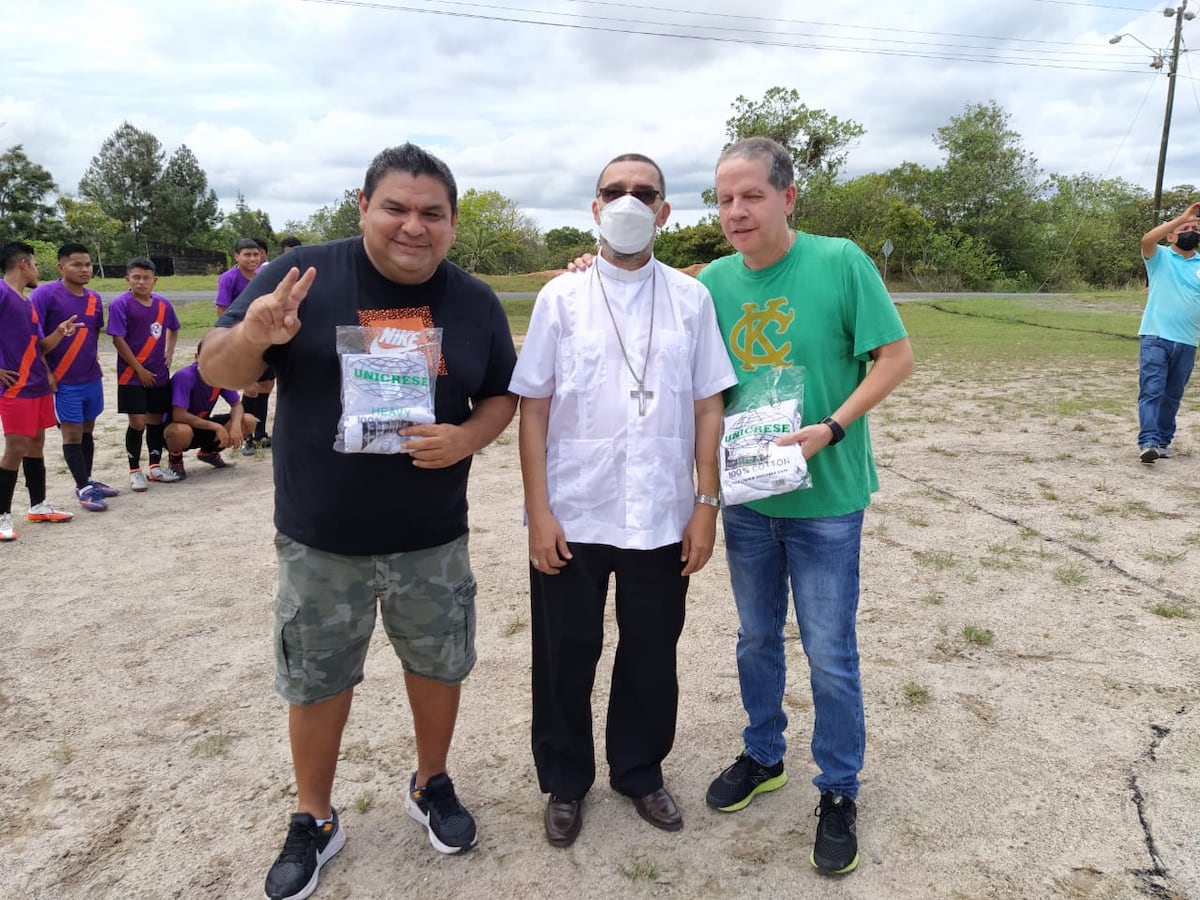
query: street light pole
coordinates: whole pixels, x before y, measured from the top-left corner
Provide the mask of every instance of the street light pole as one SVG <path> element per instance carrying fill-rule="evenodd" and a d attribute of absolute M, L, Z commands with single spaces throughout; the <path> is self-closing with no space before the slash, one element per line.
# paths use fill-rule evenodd
<path fill-rule="evenodd" d="M 1174 39 L 1168 78 L 1168 90 L 1157 170 L 1154 200 L 1155 222 L 1162 217 L 1162 195 L 1166 158 L 1173 105 L 1180 50 L 1182 25 L 1189 0 L 1182 0 L 1180 6 L 1174 11 L 1175 23 Z M 1171 10 L 1167 9 L 1166 14 L 1170 16 Z M 1186 18 L 1193 18 L 1194 14 Z"/>

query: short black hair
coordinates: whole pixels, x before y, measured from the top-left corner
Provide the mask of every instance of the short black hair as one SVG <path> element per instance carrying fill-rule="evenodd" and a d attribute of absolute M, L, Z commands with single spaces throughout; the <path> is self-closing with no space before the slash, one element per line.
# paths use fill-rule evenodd
<path fill-rule="evenodd" d="M 235 243 L 234 252 L 236 254 L 249 249 L 254 249 L 263 250 L 262 246 L 257 238 L 241 238 Z"/>
<path fill-rule="evenodd" d="M 406 143 L 400 146 L 389 148 L 380 152 L 369 165 L 364 179 L 363 194 L 369 200 L 382 179 L 391 172 L 400 172 L 409 174 L 415 177 L 426 175 L 434 178 L 444 186 L 448 196 L 452 215 L 457 213 L 457 189 L 455 179 L 449 168 L 442 160 L 420 147 L 411 143 Z"/>
<path fill-rule="evenodd" d="M 0 271 L 6 274 L 17 267 L 23 259 L 36 259 L 36 252 L 34 247 L 27 243 L 19 241 L 11 241 L 0 246 Z"/>
<path fill-rule="evenodd" d="M 57 252 L 57 261 L 61 261 L 77 253 L 90 254 L 90 252 L 86 245 L 78 242 L 70 242 L 62 245 Z"/>
<path fill-rule="evenodd" d="M 302 246 L 302 243 L 296 236 L 290 235 L 281 239 L 280 244 L 281 248 L 287 247 L 291 247 L 293 248 Z"/>
<path fill-rule="evenodd" d="M 603 167 L 597 178 L 596 191 L 599 192 L 604 174 L 611 165 L 625 161 L 645 163 L 653 167 L 658 176 L 660 191 L 665 198 L 666 192 L 665 178 L 659 165 L 652 159 L 642 154 L 634 153 L 626 153 L 613 158 Z"/>
<path fill-rule="evenodd" d="M 253 240 L 258 247 L 264 254 L 268 253 L 269 249 L 268 244 L 264 239 L 258 238 L 254 238 Z"/>
<path fill-rule="evenodd" d="M 126 266 L 127 270 L 136 269 L 140 269 L 147 270 L 153 273 L 157 274 L 156 265 L 150 258 L 142 256 L 130 258 Z"/>

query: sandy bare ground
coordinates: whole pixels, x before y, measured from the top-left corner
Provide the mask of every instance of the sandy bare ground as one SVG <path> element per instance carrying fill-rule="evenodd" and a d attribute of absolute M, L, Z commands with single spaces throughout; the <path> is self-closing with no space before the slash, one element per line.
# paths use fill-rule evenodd
<path fill-rule="evenodd" d="M 1128 398 L 1128 415 L 1052 415 L 1037 402 L 1075 391 L 1074 373 L 1020 373 L 975 386 L 945 380 L 929 362 L 873 418 L 883 486 L 867 518 L 860 622 L 869 740 L 860 805 L 861 867 L 848 879 L 822 880 L 807 863 L 814 823 L 808 682 L 797 643 L 790 658 L 788 786 L 734 815 L 712 813 L 702 803 L 707 782 L 738 750 L 742 719 L 734 663 L 735 622 L 721 550 L 694 581 L 681 653 L 682 708 L 667 777 L 685 815 L 684 831 L 670 836 L 645 825 L 601 776 L 588 801 L 583 835 L 570 851 L 546 846 L 529 746 L 527 585 L 515 427 L 476 459 L 472 488 L 472 553 L 480 585 L 479 666 L 467 684 L 451 770 L 480 827 L 481 846 L 463 859 L 439 856 L 403 810 L 403 791 L 415 760 L 399 665 L 378 632 L 347 732 L 335 795 L 349 843 L 322 876 L 318 898 L 596 897 L 1073 898 L 1200 897 L 1200 618 L 1168 618 L 1151 611 L 1165 605 L 1200 617 L 1200 452 L 1200 414 L 1185 409 L 1176 458 L 1146 468 L 1134 461 L 1133 370 L 1088 373 L 1089 383 Z M 293 806 L 284 708 L 271 689 L 270 609 L 274 581 L 270 460 L 239 459 L 235 468 L 218 472 L 189 460 L 190 480 L 116 498 L 106 514 L 83 512 L 69 525 L 27 525 L 0 553 L 0 815 L 0 898 L 256 898 Z M 98 477 L 124 488 L 123 424 L 110 391 L 99 434 Z M 54 437 L 48 447 L 52 501 L 67 503 L 69 481 Z M 363 496 L 347 503 L 393 503 L 396 516 L 420 514 L 398 498 Z M 604 703 L 612 640 L 595 691 L 598 711 Z M 964 639 L 966 625 L 992 632 L 990 646 Z"/>

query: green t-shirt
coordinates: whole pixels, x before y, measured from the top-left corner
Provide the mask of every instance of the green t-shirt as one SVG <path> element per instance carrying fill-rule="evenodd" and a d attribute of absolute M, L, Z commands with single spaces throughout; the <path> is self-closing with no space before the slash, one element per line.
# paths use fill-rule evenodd
<path fill-rule="evenodd" d="M 793 246 L 783 258 L 764 270 L 747 269 L 740 254 L 724 257 L 703 268 L 698 277 L 714 297 L 718 322 L 740 384 L 764 366 L 804 365 L 803 425 L 815 424 L 835 411 L 864 379 L 872 350 L 905 337 L 907 332 L 873 262 L 851 241 L 797 232 Z M 823 449 L 808 461 L 813 486 L 746 504 L 764 515 L 785 518 L 819 518 L 842 515 L 865 509 L 878 485 L 866 416 L 848 425 L 844 441 Z"/>

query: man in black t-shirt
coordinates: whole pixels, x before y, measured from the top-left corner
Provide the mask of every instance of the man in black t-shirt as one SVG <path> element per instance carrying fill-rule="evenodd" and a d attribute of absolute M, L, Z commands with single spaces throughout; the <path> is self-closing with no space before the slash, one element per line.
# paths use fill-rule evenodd
<path fill-rule="evenodd" d="M 405 803 L 410 815 L 426 827 L 431 845 L 445 854 L 467 850 L 477 842 L 474 820 L 459 802 L 445 769 L 462 683 L 475 662 L 475 583 L 467 554 L 467 481 L 472 455 L 501 433 L 513 417 L 516 399 L 506 391 L 516 357 L 506 318 L 494 291 L 445 259 L 457 221 L 456 185 L 444 162 L 409 143 L 380 153 L 368 169 L 360 199 L 361 237 L 301 248 L 260 272 L 205 339 L 200 357 L 201 375 L 211 384 L 244 389 L 270 364 L 277 374 L 277 407 L 273 446 L 279 586 L 275 609 L 276 689 L 289 703 L 289 728 L 299 802 L 283 850 L 266 878 L 268 898 L 306 896 L 315 887 L 320 868 L 345 842 L 330 796 L 341 736 L 361 673 L 378 605 L 389 637 L 404 666 L 418 758 Z M 435 424 L 410 426 L 405 455 L 339 453 L 332 448 L 342 405 L 336 326 L 367 325 L 443 331 L 435 394 Z"/>

